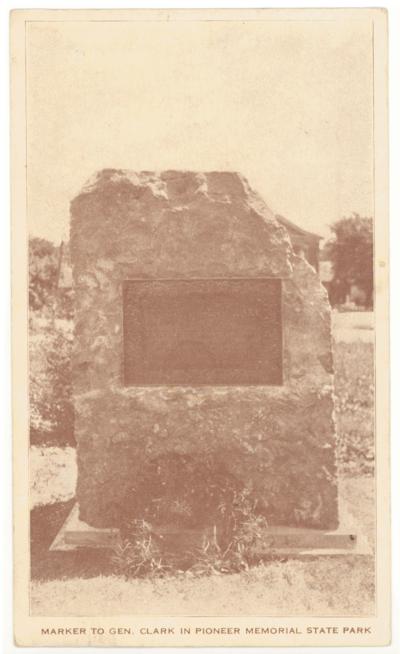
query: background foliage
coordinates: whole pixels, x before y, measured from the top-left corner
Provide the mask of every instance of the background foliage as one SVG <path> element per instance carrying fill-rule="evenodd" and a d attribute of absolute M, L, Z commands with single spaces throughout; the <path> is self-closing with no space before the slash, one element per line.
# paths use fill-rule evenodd
<path fill-rule="evenodd" d="M 356 285 L 365 295 L 365 307 L 372 308 L 373 302 L 373 223 L 372 218 L 362 217 L 354 213 L 351 217 L 343 218 L 331 225 L 333 237 L 325 246 L 324 257 L 332 262 L 334 276 L 332 282 L 332 293 L 331 300 L 333 305 L 343 303 L 350 288 Z"/>
<path fill-rule="evenodd" d="M 72 288 L 59 288 L 60 258 L 60 248 L 44 239 L 32 238 L 29 243 L 29 319 L 30 333 L 29 344 L 30 366 L 30 435 L 32 444 L 64 445 L 74 444 L 73 425 L 73 410 L 71 398 L 72 303 Z"/>

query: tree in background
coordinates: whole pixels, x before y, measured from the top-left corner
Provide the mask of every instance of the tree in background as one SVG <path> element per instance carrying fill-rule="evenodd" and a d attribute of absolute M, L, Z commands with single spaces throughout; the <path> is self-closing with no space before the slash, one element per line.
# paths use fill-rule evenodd
<path fill-rule="evenodd" d="M 31 310 L 41 310 L 45 308 L 50 309 L 50 305 L 55 296 L 57 280 L 59 252 L 59 248 L 49 241 L 42 238 L 31 238 L 29 241 L 29 306 Z"/>
<path fill-rule="evenodd" d="M 61 259 L 64 251 L 68 248 L 68 244 L 55 245 L 46 239 L 34 237 L 29 239 L 29 307 L 31 312 L 40 312 L 42 316 L 53 314 L 55 318 L 61 318 L 72 319 L 73 310 L 72 288 L 59 288 L 59 279 Z"/>
<path fill-rule="evenodd" d="M 326 258 L 330 259 L 333 265 L 332 298 L 333 304 L 339 304 L 344 302 L 352 287 L 361 290 L 365 297 L 364 305 L 372 309 L 373 301 L 373 223 L 372 218 L 361 216 L 355 213 L 350 217 L 342 218 L 330 226 L 334 237 L 325 245 L 325 252 Z"/>
<path fill-rule="evenodd" d="M 37 445 L 61 445 L 74 444 L 71 378 L 72 320 L 72 288 L 59 288 L 60 261 L 62 249 L 43 238 L 31 238 L 29 242 L 29 283 L 30 335 L 29 339 L 30 405 L 30 431 L 31 443 Z"/>

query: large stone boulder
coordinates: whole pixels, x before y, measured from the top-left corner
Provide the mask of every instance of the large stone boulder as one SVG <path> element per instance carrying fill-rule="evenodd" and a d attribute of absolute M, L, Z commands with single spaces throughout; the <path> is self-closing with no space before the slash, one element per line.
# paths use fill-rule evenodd
<path fill-rule="evenodd" d="M 198 529 L 218 523 L 224 506 L 246 493 L 252 497 L 270 525 L 334 529 L 338 524 L 330 312 L 326 294 L 312 266 L 293 253 L 287 233 L 241 175 L 228 172 L 201 173 L 172 171 L 161 173 L 102 170 L 84 188 L 71 204 L 71 252 L 75 293 L 75 328 L 73 368 L 76 437 L 78 445 L 78 497 L 81 519 L 95 527 L 122 526 L 131 519 L 142 518 L 155 525 Z M 246 377 L 239 368 L 229 372 L 234 383 L 190 383 L 190 370 L 184 383 L 157 383 L 157 370 L 152 383 L 133 383 L 136 372 L 127 377 L 125 361 L 131 340 L 144 326 L 139 320 L 131 335 L 127 336 L 124 296 L 127 280 L 146 280 L 155 284 L 177 282 L 175 296 L 182 280 L 229 284 L 235 282 L 253 284 L 275 279 L 281 295 L 279 314 L 270 318 L 280 322 L 281 373 L 274 376 Z"/>

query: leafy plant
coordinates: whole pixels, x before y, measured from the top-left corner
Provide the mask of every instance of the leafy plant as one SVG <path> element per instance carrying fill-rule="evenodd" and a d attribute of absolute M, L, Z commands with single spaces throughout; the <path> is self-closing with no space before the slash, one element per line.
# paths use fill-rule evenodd
<path fill-rule="evenodd" d="M 221 548 L 216 539 L 216 538 L 204 542 L 202 547 L 195 552 L 195 561 L 189 571 L 195 576 L 207 576 L 211 574 L 218 574 L 231 573 L 237 571 L 248 569 L 248 565 L 240 551 L 234 549 L 231 542 L 225 549 Z"/>
<path fill-rule="evenodd" d="M 236 491 L 231 502 L 223 501 L 218 508 L 221 518 L 219 530 L 214 525 L 211 537 L 203 539 L 202 547 L 187 553 L 190 564 L 186 574 L 200 576 L 215 574 L 224 574 L 248 570 L 254 559 L 254 547 L 262 537 L 267 524 L 265 518 L 255 512 L 257 503 L 248 490 Z M 125 531 L 126 536 L 114 549 L 111 561 L 118 573 L 128 577 L 144 576 L 149 577 L 158 577 L 170 573 L 177 572 L 177 568 L 167 562 L 159 545 L 159 541 L 150 524 L 143 520 L 134 520 Z M 226 526 L 229 525 L 229 533 Z"/>
<path fill-rule="evenodd" d="M 232 500 L 229 502 L 223 501 L 218 508 L 221 515 L 222 533 L 218 534 L 217 526 L 214 526 L 212 538 L 204 541 L 203 545 L 195 554 L 195 561 L 190 570 L 192 574 L 199 575 L 220 574 L 247 571 L 255 558 L 255 547 L 262 538 L 267 525 L 265 517 L 257 513 L 257 499 L 253 497 L 249 489 L 245 488 L 234 493 Z"/>
<path fill-rule="evenodd" d="M 171 568 L 163 560 L 161 553 L 153 534 L 151 526 L 145 520 L 135 520 L 129 525 L 127 537 L 114 547 L 113 554 L 111 560 L 118 573 L 127 577 L 148 576 L 146 577 L 162 576 Z"/>

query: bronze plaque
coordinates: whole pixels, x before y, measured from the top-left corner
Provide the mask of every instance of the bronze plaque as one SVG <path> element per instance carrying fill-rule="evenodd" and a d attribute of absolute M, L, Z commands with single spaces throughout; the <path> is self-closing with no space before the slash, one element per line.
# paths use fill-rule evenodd
<path fill-rule="evenodd" d="M 131 280 L 124 282 L 123 295 L 124 339 L 124 385 L 282 385 L 281 281 L 277 279 L 243 280 L 210 279 L 206 280 L 163 280 L 151 281 Z"/>

